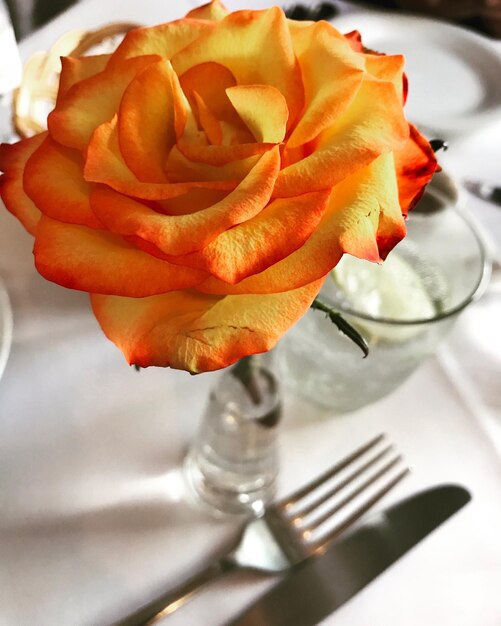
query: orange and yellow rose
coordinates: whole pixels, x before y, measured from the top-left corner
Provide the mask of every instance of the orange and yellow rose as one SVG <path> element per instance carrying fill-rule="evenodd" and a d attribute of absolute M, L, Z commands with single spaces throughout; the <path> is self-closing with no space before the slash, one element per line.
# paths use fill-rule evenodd
<path fill-rule="evenodd" d="M 281 9 L 229 12 L 216 0 L 177 21 L 131 31 L 113 54 L 63 59 L 57 103 L 48 120 L 48 132 L 0 148 L 1 194 L 6 206 L 35 238 L 34 253 L 37 270 L 46 278 L 64 286 L 90 292 L 94 313 L 106 335 L 123 351 L 130 364 L 168 366 L 196 372 L 224 367 L 244 356 L 268 350 L 307 310 L 327 275 L 345 252 L 378 263 L 405 234 L 404 216 L 435 171 L 436 163 L 431 147 L 404 118 L 403 58 L 366 52 L 355 35 L 343 36 L 327 23 L 288 21 Z"/>

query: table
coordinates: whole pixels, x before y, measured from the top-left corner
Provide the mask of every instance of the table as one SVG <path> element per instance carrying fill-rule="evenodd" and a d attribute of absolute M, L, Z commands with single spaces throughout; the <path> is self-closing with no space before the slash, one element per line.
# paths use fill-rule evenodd
<path fill-rule="evenodd" d="M 0 211 L 0 272 L 8 286 L 16 319 L 12 351 L 0 387 L 0 625 L 4 626 L 101 626 L 128 613 L 143 600 L 201 567 L 236 531 L 236 521 L 219 521 L 197 513 L 185 501 L 180 465 L 218 373 L 192 377 L 182 372 L 154 369 L 137 372 L 127 366 L 118 350 L 102 336 L 84 294 L 65 290 L 43 280 L 33 269 L 30 238 L 7 212 Z M 388 432 L 413 468 L 412 474 L 383 504 L 430 484 L 460 482 L 473 491 L 473 502 L 323 623 L 330 625 L 412 626 L 452 624 L 459 626 L 497 626 L 501 620 L 501 541 L 501 467 L 499 430 L 501 425 L 499 333 L 493 340 L 488 329 L 499 320 L 500 294 L 493 292 L 463 315 L 444 347 L 393 395 L 354 414 L 334 417 L 286 393 L 286 420 L 281 441 L 282 470 L 279 491 L 283 494 L 328 466 L 336 457 L 380 431 Z M 168 619 L 167 624 L 220 626 L 272 583 L 257 575 L 237 574 L 218 584 Z M 501 159 L 501 123 L 460 140 L 442 161 L 457 176 L 474 175 L 495 179 Z M 103 3 L 96 0 L 86 0 L 26 40 L 20 48 L 23 58 L 45 47 L 70 28 L 102 24 Z M 196 1 L 162 5 L 153 0 L 141 1 L 140 21 L 154 23 L 182 14 L 181 5 L 196 5 Z M 501 253 L 501 214 L 498 209 L 468 200 L 489 233 L 498 233 L 491 243 L 495 253 Z M 137 20 L 137 3 L 127 0 L 105 4 L 109 15 Z M 252 6 L 268 6 L 272 2 L 253 0 Z M 244 5 L 238 0 L 227 2 L 231 9 Z"/>

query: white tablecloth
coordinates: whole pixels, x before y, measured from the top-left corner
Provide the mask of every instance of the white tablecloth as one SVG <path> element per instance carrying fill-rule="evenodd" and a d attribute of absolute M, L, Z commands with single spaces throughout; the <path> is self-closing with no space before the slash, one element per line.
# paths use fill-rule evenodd
<path fill-rule="evenodd" d="M 235 521 L 220 522 L 194 511 L 183 499 L 184 489 L 179 470 L 186 446 L 194 434 L 208 391 L 218 374 L 192 377 L 185 373 L 158 369 L 135 372 L 100 331 L 84 294 L 68 291 L 42 280 L 32 268 L 31 239 L 8 213 L 0 211 L 0 274 L 8 285 L 15 317 L 14 341 L 0 389 L 0 624 L 7 626 L 103 626 L 132 610 L 144 600 L 203 566 L 236 529 Z M 443 349 L 392 396 L 355 414 L 333 417 L 287 394 L 285 422 L 281 440 L 282 468 L 279 491 L 283 493 L 322 470 L 351 447 L 382 431 L 389 433 L 414 470 L 412 474 L 384 504 L 424 486 L 449 481 L 465 484 L 473 493 L 473 502 L 324 622 L 332 626 L 443 626 L 498 626 L 501 622 L 501 541 L 501 463 L 499 453 L 501 346 L 499 329 L 500 291 L 487 296 L 463 315 Z M 86 0 L 22 43 L 22 56 L 47 47 L 60 34 L 74 27 L 96 25 L 112 19 L 135 19 L 152 24 L 182 14 L 181 6 L 197 2 L 160 3 L 155 0 L 108 2 Z M 213 587 L 167 620 L 166 624 L 219 626 L 271 584 L 259 575 L 237 574 Z M 501 160 L 500 124 L 461 140 L 442 160 L 456 176 L 474 175 L 495 180 Z M 468 200 L 492 237 L 494 251 L 501 252 L 501 210 Z M 271 2 L 253 0 L 252 6 L 266 6 Z M 232 9 L 244 5 L 240 1 L 227 3 Z"/>

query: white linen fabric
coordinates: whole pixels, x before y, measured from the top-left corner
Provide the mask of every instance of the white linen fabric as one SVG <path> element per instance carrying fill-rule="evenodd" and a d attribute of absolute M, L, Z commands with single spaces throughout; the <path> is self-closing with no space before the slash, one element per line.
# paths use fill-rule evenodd
<path fill-rule="evenodd" d="M 208 393 L 218 373 L 192 376 L 186 373 L 152 368 L 138 373 L 127 366 L 118 350 L 105 339 L 92 315 L 86 295 L 62 289 L 41 279 L 34 270 L 31 253 L 32 240 L 5 210 L 0 211 L 0 273 L 9 288 L 15 323 L 13 347 L 0 387 L 0 626 L 105 626 L 203 566 L 235 535 L 239 526 L 235 520 L 224 521 L 208 517 L 187 503 L 180 468 L 187 446 L 194 433 Z M 422 487 L 443 482 L 462 483 L 472 491 L 473 502 L 323 623 L 332 626 L 413 626 L 451 624 L 458 626 L 498 626 L 501 613 L 499 586 L 501 578 L 501 467 L 493 424 L 501 423 L 499 388 L 501 368 L 498 327 L 500 295 L 493 292 L 463 315 L 438 358 L 429 361 L 391 397 L 350 415 L 332 416 L 286 394 L 284 428 L 281 441 L 282 470 L 279 488 L 281 495 L 320 472 L 348 450 L 379 432 L 388 432 L 413 468 L 412 474 L 381 506 Z M 28 39 L 20 50 L 24 57 L 51 44 L 58 35 L 76 26 L 92 26 L 116 18 L 154 23 L 177 17 L 196 2 L 159 3 L 155 0 L 107 2 L 105 19 L 100 0 L 86 0 Z M 220 626 L 273 583 L 257 574 L 236 574 L 222 581 L 168 619 L 167 624 Z M 501 157 L 500 126 L 463 139 L 444 158 L 448 171 L 459 177 L 469 175 L 494 180 Z M 494 250 L 501 254 L 501 211 L 480 203 L 470 205 L 491 235 Z M 252 6 L 272 4 L 253 0 Z M 229 1 L 231 9 L 244 3 Z"/>

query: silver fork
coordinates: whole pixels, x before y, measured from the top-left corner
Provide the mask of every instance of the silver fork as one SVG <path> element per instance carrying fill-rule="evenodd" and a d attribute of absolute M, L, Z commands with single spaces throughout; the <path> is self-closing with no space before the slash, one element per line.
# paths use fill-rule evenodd
<path fill-rule="evenodd" d="M 167 592 L 125 619 L 115 623 L 115 626 L 153 625 L 185 604 L 198 591 L 217 578 L 235 569 L 251 569 L 269 573 L 281 572 L 322 551 L 343 532 L 352 525 L 397 484 L 410 470 L 402 465 L 402 457 L 392 453 L 393 446 L 385 443 L 385 435 L 381 434 L 348 455 L 321 475 L 287 497 L 267 507 L 262 515 L 249 521 L 244 528 L 237 543 L 229 552 L 174 590 Z M 347 510 L 347 516 L 320 533 L 322 527 Z"/>

